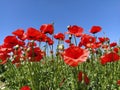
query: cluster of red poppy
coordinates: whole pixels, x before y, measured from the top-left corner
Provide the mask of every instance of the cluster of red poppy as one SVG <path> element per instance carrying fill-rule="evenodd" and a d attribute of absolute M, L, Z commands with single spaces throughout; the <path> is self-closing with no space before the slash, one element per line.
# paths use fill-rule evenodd
<path fill-rule="evenodd" d="M 120 58 L 119 53 L 118 55 L 119 47 L 116 42 L 114 42 L 110 43 L 110 39 L 107 37 L 100 37 L 96 38 L 95 35 L 85 34 L 83 32 L 83 28 L 75 25 L 71 26 L 69 26 L 68 29 L 67 35 L 68 34 L 72 36 L 69 38 L 69 40 L 65 40 L 68 44 L 69 42 L 69 46 L 68 48 L 64 50 L 63 55 L 62 53 L 65 63 L 71 66 L 78 66 L 79 61 L 80 62 L 84 62 L 88 58 L 89 54 L 88 48 L 90 51 L 90 49 L 95 53 L 97 54 L 97 50 L 100 49 L 101 49 L 102 53 L 101 58 L 100 56 L 100 61 L 103 65 L 107 63 L 108 62 L 118 61 Z M 102 28 L 99 26 L 93 26 L 90 30 L 89 32 L 93 34 L 95 34 L 101 31 Z M 75 44 L 71 42 L 73 41 L 71 39 L 73 35 L 74 36 L 75 36 L 80 38 L 78 46 L 75 46 Z"/>
<path fill-rule="evenodd" d="M 47 35 L 51 35 L 54 36 L 55 39 L 60 41 L 64 41 L 69 44 L 69 47 L 65 49 L 63 47 L 61 54 L 60 54 L 67 65 L 75 67 L 84 62 L 88 59 L 90 55 L 90 51 L 88 50 L 93 50 L 91 51 L 97 54 L 97 50 L 100 49 L 102 52 L 101 56 L 99 57 L 101 64 L 105 65 L 106 64 L 109 62 L 114 62 L 120 60 L 119 51 L 120 48 L 119 47 L 116 42 L 110 43 L 110 39 L 107 37 L 100 37 L 96 38 L 95 35 L 95 34 L 101 31 L 103 29 L 99 26 L 93 26 L 90 30 L 89 32 L 92 34 L 84 34 L 84 30 L 82 27 L 75 25 L 71 26 L 68 26 L 68 31 L 63 34 L 64 33 L 60 33 L 54 34 L 54 28 L 53 24 L 44 24 L 42 25 L 41 25 L 39 30 L 36 29 L 32 27 L 28 28 L 26 32 L 22 29 L 17 29 L 16 31 L 12 32 L 13 35 L 5 37 L 4 42 L 1 46 L 0 44 L 0 64 L 4 64 L 10 59 L 11 59 L 13 64 L 18 65 L 23 61 L 39 62 L 46 54 L 46 52 L 40 48 L 37 44 L 37 42 L 44 42 L 48 44 L 49 45 L 53 45 L 54 43 L 53 38 L 52 38 Z M 79 43 L 78 45 L 72 42 L 73 37 L 77 38 L 79 39 Z M 84 80 L 87 85 L 89 82 L 89 80 L 85 73 L 84 76 Z M 82 79 L 81 80 L 83 73 L 80 72 L 78 77 L 80 82 Z M 65 34 L 69 34 L 69 39 L 65 39 Z M 25 41 L 28 40 L 28 43 Z"/>
<path fill-rule="evenodd" d="M 4 40 L 4 42 L 1 46 L 0 44 L 0 57 L 1 61 L 0 64 L 4 64 L 9 60 L 7 59 L 12 59 L 12 63 L 15 64 L 20 64 L 20 62 L 24 60 L 24 61 L 28 61 L 37 62 L 41 60 L 45 54 L 45 53 L 41 48 L 37 46 L 36 41 L 42 42 L 46 42 L 50 45 L 52 45 L 54 42 L 51 38 L 46 35 L 47 33 L 52 34 L 53 34 L 54 30 L 54 28 L 52 24 L 43 24 L 40 28 L 40 30 L 38 30 L 34 28 L 31 28 L 33 27 L 28 28 L 26 32 L 22 29 L 18 29 L 15 31 L 11 33 L 14 34 L 10 36 L 6 36 Z M 28 44 L 26 41 L 24 40 L 28 40 Z"/>

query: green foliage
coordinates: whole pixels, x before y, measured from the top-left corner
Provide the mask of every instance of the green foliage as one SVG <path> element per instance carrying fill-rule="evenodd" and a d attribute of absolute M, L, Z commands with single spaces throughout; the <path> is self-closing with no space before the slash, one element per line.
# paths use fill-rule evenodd
<path fill-rule="evenodd" d="M 119 88 L 116 82 L 120 77 L 119 75 L 120 73 L 120 62 L 108 63 L 108 64 L 104 66 L 100 64 L 99 60 L 93 60 L 95 59 L 88 60 L 85 63 L 81 64 L 77 67 L 71 67 L 65 64 L 64 65 L 63 59 L 62 61 L 60 57 L 54 57 L 54 59 L 53 61 L 51 57 L 47 57 L 45 58 L 39 62 L 24 62 L 18 67 L 14 66 L 10 61 L 5 65 L 6 67 L 6 71 L 2 74 L 5 79 L 6 87 L 7 87 L 11 90 L 19 90 L 22 86 L 27 85 L 31 87 L 32 89 L 33 90 L 81 90 L 118 90 Z M 90 83 L 87 85 L 86 85 L 83 80 L 80 84 L 80 82 L 78 82 L 78 75 L 79 71 L 82 71 L 87 74 L 90 79 Z"/>

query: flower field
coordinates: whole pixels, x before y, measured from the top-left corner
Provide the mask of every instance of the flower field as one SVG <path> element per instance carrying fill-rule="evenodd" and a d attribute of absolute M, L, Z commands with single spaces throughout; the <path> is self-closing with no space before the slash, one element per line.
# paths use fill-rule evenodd
<path fill-rule="evenodd" d="M 110 42 L 110 41 L 109 37 L 103 36 L 97 37 L 96 34 L 102 32 L 102 27 L 100 26 L 92 26 L 89 31 L 89 33 L 85 33 L 83 28 L 81 26 L 75 25 L 71 25 L 67 27 L 68 31 L 61 33 L 63 32 L 54 33 L 55 27 L 54 29 L 54 24 L 42 24 L 39 29 L 34 28 L 30 27 L 26 30 L 20 28 L 12 32 L 12 35 L 6 36 L 2 45 L 0 45 L 0 90 L 120 90 L 120 45 L 116 42 Z"/>

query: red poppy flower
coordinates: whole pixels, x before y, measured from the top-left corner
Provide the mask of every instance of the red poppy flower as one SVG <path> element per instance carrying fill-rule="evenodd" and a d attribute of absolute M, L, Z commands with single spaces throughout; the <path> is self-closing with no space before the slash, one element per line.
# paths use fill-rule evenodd
<path fill-rule="evenodd" d="M 53 45 L 54 43 L 54 42 L 50 37 L 46 37 L 46 40 L 45 40 L 49 45 Z"/>
<path fill-rule="evenodd" d="M 29 86 L 24 86 L 19 90 L 31 90 Z"/>
<path fill-rule="evenodd" d="M 108 37 L 98 37 L 99 41 L 102 43 L 103 43 L 110 40 Z"/>
<path fill-rule="evenodd" d="M 45 33 L 53 34 L 54 30 L 53 24 L 44 24 L 42 25 L 41 25 L 40 29 L 42 33 L 47 34 Z"/>
<path fill-rule="evenodd" d="M 20 59 L 22 58 L 22 50 L 23 49 L 19 48 L 18 49 L 13 51 L 13 57 L 14 57 L 12 61 L 13 64 L 20 63 Z"/>
<path fill-rule="evenodd" d="M 81 82 L 82 82 L 82 80 L 83 72 L 81 70 L 78 75 L 78 81 Z"/>
<path fill-rule="evenodd" d="M 40 33 L 36 36 L 37 40 L 37 41 L 42 42 L 46 42 L 46 40 L 48 36 L 45 34 L 41 32 L 38 32 Z"/>
<path fill-rule="evenodd" d="M 88 57 L 89 53 L 90 52 L 86 49 L 83 49 L 76 46 L 72 46 L 74 45 L 70 46 L 69 48 L 65 49 L 63 53 L 62 54 L 64 61 L 64 62 L 70 66 L 74 66 L 72 67 L 78 66 L 79 63 L 85 62 Z"/>
<path fill-rule="evenodd" d="M 59 34 L 55 34 L 54 37 L 55 39 L 64 40 L 65 38 L 64 34 L 62 33 L 57 33 Z"/>
<path fill-rule="evenodd" d="M 6 53 L 0 53 L 0 64 L 5 64 L 7 62 L 7 58 L 11 57 Z"/>
<path fill-rule="evenodd" d="M 37 46 L 36 42 L 28 42 L 27 45 L 28 46 L 30 47 Z"/>
<path fill-rule="evenodd" d="M 87 46 L 85 47 L 95 49 L 99 48 L 102 44 L 103 43 L 97 42 L 93 43 L 89 43 L 85 45 Z"/>
<path fill-rule="evenodd" d="M 18 29 L 15 31 L 11 33 L 14 34 L 14 35 L 19 37 L 20 35 L 20 37 L 24 34 L 24 30 L 22 29 Z"/>
<path fill-rule="evenodd" d="M 81 71 L 80 71 L 78 75 L 78 81 L 81 82 L 82 82 L 83 77 L 84 75 L 84 82 L 87 86 L 90 82 L 90 80 L 86 74 Z"/>
<path fill-rule="evenodd" d="M 18 40 L 18 45 L 20 46 L 24 46 L 25 44 L 25 42 L 23 41 Z"/>
<path fill-rule="evenodd" d="M 117 82 L 117 86 L 118 84 L 120 87 L 120 80 L 118 80 Z"/>
<path fill-rule="evenodd" d="M 40 35 L 40 32 L 34 28 L 31 27 L 27 29 L 26 35 L 28 40 L 38 40 L 38 36 Z"/>
<path fill-rule="evenodd" d="M 87 83 L 87 86 L 90 82 L 90 80 L 86 74 L 84 74 L 84 81 L 86 85 Z"/>
<path fill-rule="evenodd" d="M 69 26 L 68 28 L 68 32 L 65 33 L 69 34 L 77 36 L 75 37 L 80 37 L 82 34 L 84 30 L 83 29 L 83 28 L 76 25 L 72 25 L 74 26 Z"/>
<path fill-rule="evenodd" d="M 10 53 L 13 49 L 14 48 L 10 48 L 3 46 L 5 45 L 1 45 L 0 48 L 0 53 Z"/>
<path fill-rule="evenodd" d="M 117 53 L 118 53 L 120 49 L 120 48 L 117 48 L 117 47 L 112 50 Z"/>
<path fill-rule="evenodd" d="M 7 36 L 6 38 L 5 36 L 4 42 L 4 46 L 8 47 L 9 48 L 10 48 L 18 44 L 18 41 L 16 37 L 14 36 Z"/>
<path fill-rule="evenodd" d="M 18 55 L 15 55 L 17 56 L 13 55 L 15 56 L 14 59 L 12 62 L 12 64 L 15 64 L 20 63 L 20 58 L 22 58 Z"/>
<path fill-rule="evenodd" d="M 117 43 L 115 42 L 111 43 L 110 42 L 110 47 L 113 47 L 117 45 Z"/>
<path fill-rule="evenodd" d="M 41 54 L 43 54 L 39 47 L 34 47 L 36 48 L 30 48 L 30 52 L 29 50 L 27 54 L 29 59 L 29 60 L 33 62 L 39 62 L 43 57 L 43 55 Z"/>
<path fill-rule="evenodd" d="M 103 46 L 102 44 L 102 48 L 105 50 L 108 50 L 109 48 L 109 46 L 105 44 Z"/>
<path fill-rule="evenodd" d="M 27 39 L 27 36 L 25 32 L 23 35 L 24 36 L 18 37 L 18 38 L 23 41 Z"/>
<path fill-rule="evenodd" d="M 22 39 L 24 37 L 23 33 L 24 35 L 24 30 L 22 29 L 18 29 L 15 31 L 11 33 L 13 34 L 19 38 L 20 39 Z"/>
<path fill-rule="evenodd" d="M 109 62 L 111 62 L 118 61 L 120 58 L 118 54 L 114 52 L 109 52 L 111 53 L 108 53 L 102 56 L 101 56 L 100 60 L 101 58 L 101 64 L 103 64 L 103 65 Z"/>
<path fill-rule="evenodd" d="M 70 44 L 71 42 L 72 41 L 68 39 L 64 41 L 67 43 Z"/>
<path fill-rule="evenodd" d="M 90 29 L 90 33 L 94 34 L 100 32 L 102 28 L 99 26 L 92 26 L 91 31 Z"/>
<path fill-rule="evenodd" d="M 22 54 L 22 50 L 19 46 L 18 48 L 13 50 L 13 54 L 16 55 L 17 55 L 21 56 Z"/>
<path fill-rule="evenodd" d="M 83 34 L 81 38 L 81 40 L 79 44 L 80 48 L 83 44 L 85 47 L 92 46 L 92 43 L 93 45 L 96 41 L 96 38 L 92 36 L 87 34 Z"/>
<path fill-rule="evenodd" d="M 95 43 L 97 48 L 101 47 L 102 43 L 101 42 L 97 42 Z"/>

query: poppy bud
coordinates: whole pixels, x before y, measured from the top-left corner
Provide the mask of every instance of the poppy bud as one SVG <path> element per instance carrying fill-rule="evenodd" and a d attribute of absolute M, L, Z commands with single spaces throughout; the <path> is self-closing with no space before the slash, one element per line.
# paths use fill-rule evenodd
<path fill-rule="evenodd" d="M 69 29 L 71 25 L 69 25 L 68 24 L 67 29 Z"/>
<path fill-rule="evenodd" d="M 30 50 L 30 48 L 27 48 L 28 53 Z"/>
<path fill-rule="evenodd" d="M 57 48 L 59 49 L 57 50 L 64 50 L 64 45 L 63 44 L 59 44 Z"/>
<path fill-rule="evenodd" d="M 19 45 L 15 45 L 17 46 L 13 47 L 17 50 L 19 47 Z"/>
<path fill-rule="evenodd" d="M 72 35 L 70 33 L 69 35 L 69 40 L 71 40 L 72 39 Z"/>

